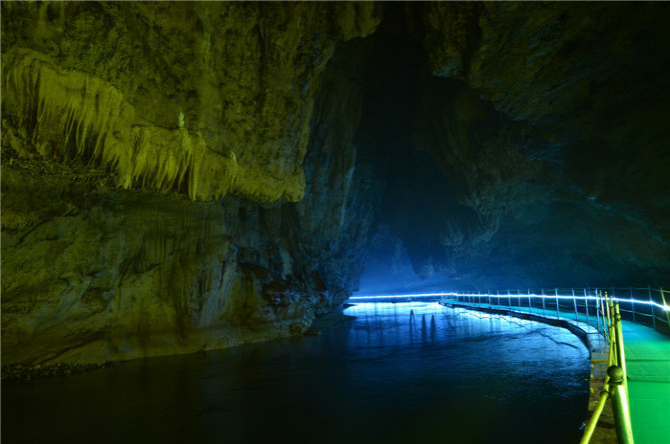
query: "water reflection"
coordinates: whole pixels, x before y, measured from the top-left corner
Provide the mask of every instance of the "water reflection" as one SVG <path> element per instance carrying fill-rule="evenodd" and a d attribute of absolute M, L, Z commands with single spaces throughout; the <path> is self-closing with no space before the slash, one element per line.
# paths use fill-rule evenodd
<path fill-rule="evenodd" d="M 353 305 L 344 312 L 357 318 L 354 322 L 325 329 L 321 336 L 289 339 L 191 355 L 128 362 L 97 372 L 64 379 L 3 386 L 3 439 L 7 442 L 125 442 L 262 443 L 274 442 L 313 443 L 558 443 L 577 442 L 587 403 L 588 352 L 577 338 L 563 329 L 512 318 L 448 309 L 433 303 L 386 304 L 380 303 Z"/>

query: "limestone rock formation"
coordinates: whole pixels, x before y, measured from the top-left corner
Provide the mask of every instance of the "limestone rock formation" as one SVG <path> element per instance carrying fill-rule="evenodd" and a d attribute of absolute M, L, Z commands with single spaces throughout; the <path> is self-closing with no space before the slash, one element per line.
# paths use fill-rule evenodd
<path fill-rule="evenodd" d="M 437 262 L 453 276 L 470 282 L 473 276 L 479 287 L 562 285 L 639 285 L 668 283 L 670 260 L 670 210 L 666 171 L 670 163 L 668 128 L 670 124 L 670 102 L 659 92 L 668 90 L 668 77 L 662 74 L 670 68 L 670 35 L 666 26 L 670 11 L 667 4 L 543 3 L 496 2 L 472 3 L 433 2 L 403 7 L 410 34 L 418 39 L 426 53 L 426 70 L 434 75 L 430 82 L 422 81 L 425 98 L 414 134 L 416 148 L 432 152 L 458 204 L 467 206 L 469 215 L 442 218 L 443 233 L 426 242 L 443 244 L 446 251 L 432 251 L 416 261 Z M 456 228 L 460 222 L 468 228 Z"/>
<path fill-rule="evenodd" d="M 443 280 L 448 289 L 497 287 L 670 284 L 670 194 L 668 190 L 670 103 L 667 99 L 670 44 L 668 4 L 464 2 L 2 2 L 2 357 L 4 363 L 94 362 L 195 351 L 303 333 L 316 316 L 339 306 L 355 289 L 368 261 L 384 274 L 384 255 L 393 269 L 406 254 L 419 277 Z"/>
<path fill-rule="evenodd" d="M 366 238 L 355 235 L 371 223 L 371 218 L 357 218 L 350 205 L 365 203 L 366 185 L 353 176 L 354 151 L 350 141 L 360 112 L 333 113 L 322 98 L 316 113 L 337 122 L 309 139 L 318 90 L 330 91 L 341 99 L 356 92 L 321 78 L 338 42 L 373 33 L 381 17 L 375 4 L 241 3 L 45 3 L 3 3 L 3 98 L 2 333 L 4 363 L 91 362 L 194 351 L 305 332 L 315 315 L 343 302 L 355 281 Z M 316 176 L 309 199 L 298 205 L 305 192 L 305 173 Z M 309 143 L 314 165 L 302 163 Z"/>
<path fill-rule="evenodd" d="M 346 40 L 373 32 L 378 21 L 375 4 L 342 3 L 320 7 L 303 3 L 179 3 L 168 5 L 141 2 L 125 5 L 112 2 L 11 3 L 4 6 L 3 103 L 13 128 L 21 128 L 32 141 L 38 153 L 46 158 L 81 158 L 114 170 L 119 185 L 127 189 L 132 186 L 162 191 L 184 189 L 192 199 L 217 200 L 229 193 L 256 201 L 301 200 L 305 188 L 302 161 L 308 141 L 311 110 L 319 77 L 332 53 L 337 39 Z"/>

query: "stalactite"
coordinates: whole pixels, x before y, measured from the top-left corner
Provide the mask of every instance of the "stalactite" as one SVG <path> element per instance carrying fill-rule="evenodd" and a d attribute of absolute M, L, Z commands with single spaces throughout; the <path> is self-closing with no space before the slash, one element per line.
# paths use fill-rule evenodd
<path fill-rule="evenodd" d="M 162 192 L 182 190 L 185 184 L 185 191 L 191 200 L 219 200 L 227 194 L 237 172 L 236 154 L 229 150 L 224 154 L 209 149 L 201 136 L 182 127 L 173 130 L 159 127 L 134 125 L 135 113 L 133 106 L 126 101 L 122 93 L 104 80 L 76 70 L 61 70 L 44 55 L 24 49 L 17 49 L 3 56 L 4 98 L 5 112 L 18 118 L 21 126 L 28 125 L 35 147 L 43 147 L 50 143 L 54 146 L 51 153 L 39 148 L 41 154 L 64 159 L 80 158 L 115 170 L 118 175 L 118 185 L 126 189 L 137 186 Z M 68 152 L 71 144 L 75 148 Z"/>

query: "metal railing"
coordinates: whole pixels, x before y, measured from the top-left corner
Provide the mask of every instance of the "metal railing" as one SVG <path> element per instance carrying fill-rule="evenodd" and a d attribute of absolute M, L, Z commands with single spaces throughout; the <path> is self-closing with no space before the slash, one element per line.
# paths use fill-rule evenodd
<path fill-rule="evenodd" d="M 512 309 L 533 311 L 533 309 L 542 309 L 543 316 L 565 317 L 574 316 L 577 321 L 580 314 L 586 316 L 586 324 L 593 324 L 607 338 L 608 333 L 603 319 L 602 312 L 604 298 L 603 294 L 607 293 L 608 299 L 619 304 L 623 319 L 652 327 L 656 330 L 670 331 L 670 291 L 660 288 L 642 287 L 610 288 L 595 289 L 555 288 L 550 289 L 532 288 L 523 290 L 517 289 L 482 293 L 478 292 L 440 293 L 423 294 L 427 296 L 440 296 L 442 300 L 455 299 L 472 303 L 486 304 L 490 307 L 508 307 Z"/>
<path fill-rule="evenodd" d="M 541 316 L 545 318 L 568 319 L 574 316 L 576 322 L 584 322 L 592 327 L 607 341 L 608 349 L 607 372 L 597 407 L 587 425 L 580 444 L 588 444 L 608 399 L 611 400 L 619 444 L 634 444 L 630 416 L 625 355 L 621 322 L 623 316 L 634 322 L 670 332 L 670 292 L 661 288 L 656 289 L 649 287 L 563 289 L 559 288 L 545 289 L 509 290 L 483 293 L 479 292 L 402 294 L 366 296 L 355 296 L 350 299 L 357 302 L 373 302 L 377 300 L 401 301 L 426 299 L 433 300 L 437 298 L 442 302 L 460 302 L 492 308 L 502 308 Z"/>
<path fill-rule="evenodd" d="M 601 308 L 605 322 L 609 347 L 607 375 L 602 388 L 598 405 L 586 426 L 585 431 L 580 444 L 589 444 L 607 400 L 611 400 L 618 440 L 620 444 L 634 444 L 633 432 L 631 422 L 629 404 L 626 364 L 619 303 L 615 301 L 605 293 L 604 301 Z"/>
<path fill-rule="evenodd" d="M 464 302 L 492 308 L 505 308 L 545 317 L 570 318 L 574 315 L 575 321 L 584 322 L 594 327 L 607 340 L 608 346 L 607 374 L 605 378 L 598 405 L 587 425 L 580 444 L 588 444 L 592 436 L 607 400 L 611 401 L 615 421 L 618 440 L 620 444 L 634 444 L 630 415 L 625 354 L 621 322 L 623 313 L 630 317 L 632 321 L 649 325 L 656 329 L 670 328 L 670 308 L 667 304 L 666 291 L 662 289 L 642 288 L 630 288 L 624 289 L 608 288 L 609 291 L 585 289 L 529 289 L 525 292 L 508 290 L 484 293 L 442 293 L 441 302 Z M 639 299 L 642 290 L 647 298 Z M 627 309 L 619 308 L 623 304 Z"/>

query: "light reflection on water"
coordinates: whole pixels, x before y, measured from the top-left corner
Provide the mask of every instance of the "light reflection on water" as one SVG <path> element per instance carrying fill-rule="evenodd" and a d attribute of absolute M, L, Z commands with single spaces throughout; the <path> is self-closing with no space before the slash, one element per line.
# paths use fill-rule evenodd
<path fill-rule="evenodd" d="M 354 322 L 325 329 L 321 336 L 288 339 L 199 354 L 127 362 L 104 370 L 64 379 L 3 386 L 3 441 L 10 442 L 107 442 L 318 443 L 563 443 L 578 442 L 578 428 L 585 416 L 588 393 L 588 352 L 579 339 L 564 329 L 528 321 L 442 307 L 435 303 L 377 303 L 352 306 L 344 312 L 357 318 Z"/>

